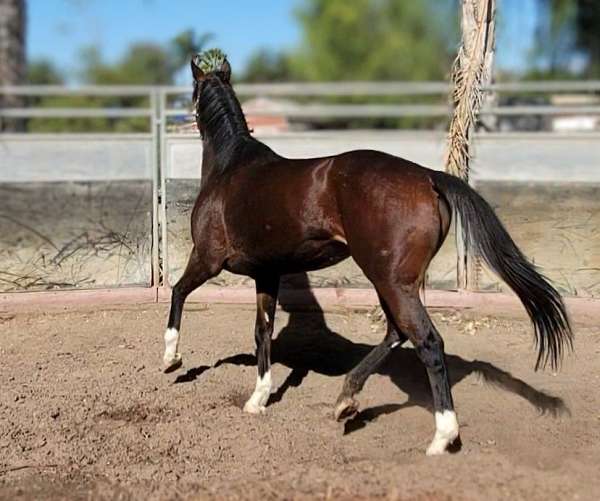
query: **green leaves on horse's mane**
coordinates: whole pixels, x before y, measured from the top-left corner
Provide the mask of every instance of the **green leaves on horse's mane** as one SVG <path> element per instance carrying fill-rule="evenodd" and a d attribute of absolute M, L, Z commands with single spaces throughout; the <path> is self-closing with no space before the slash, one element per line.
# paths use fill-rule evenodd
<path fill-rule="evenodd" d="M 218 71 L 222 68 L 223 64 L 227 61 L 227 57 L 220 49 L 214 48 L 197 54 L 194 58 L 194 64 L 205 74 Z"/>

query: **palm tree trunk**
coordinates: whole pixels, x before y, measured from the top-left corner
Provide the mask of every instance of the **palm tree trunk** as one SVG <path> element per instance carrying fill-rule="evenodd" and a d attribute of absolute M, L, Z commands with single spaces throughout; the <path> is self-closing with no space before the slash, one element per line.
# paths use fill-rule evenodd
<path fill-rule="evenodd" d="M 25 0 L 0 0 L 0 85 L 18 85 L 24 83 L 26 72 L 26 45 L 25 41 L 26 25 L 26 9 Z M 0 107 L 15 107 L 20 106 L 21 100 L 16 96 L 0 95 Z M 5 124 L 0 123 L 0 130 L 19 130 L 19 124 L 13 121 Z"/>
<path fill-rule="evenodd" d="M 491 82 L 495 37 L 495 18 L 496 0 L 462 0 L 462 43 L 455 61 L 452 75 L 454 112 L 450 124 L 448 145 L 445 164 L 446 171 L 467 181 L 469 177 L 469 170 L 472 153 L 471 141 L 474 127 L 485 96 L 483 88 Z M 478 262 L 468 256 L 460 227 L 460 220 L 456 219 L 456 241 L 458 257 L 458 289 L 477 289 L 477 279 L 480 266 Z"/>

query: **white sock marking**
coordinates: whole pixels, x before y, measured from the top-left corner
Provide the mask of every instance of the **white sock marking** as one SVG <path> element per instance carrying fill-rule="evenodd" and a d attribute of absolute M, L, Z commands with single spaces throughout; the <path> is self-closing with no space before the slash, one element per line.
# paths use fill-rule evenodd
<path fill-rule="evenodd" d="M 265 411 L 265 407 L 271 392 L 272 382 L 270 370 L 265 373 L 263 377 L 257 376 L 256 386 L 254 392 L 244 406 L 244 411 L 253 414 L 257 414 Z"/>
<path fill-rule="evenodd" d="M 179 332 L 174 328 L 168 328 L 165 333 L 164 337 L 165 343 L 165 350 L 163 360 L 165 368 L 171 367 L 177 363 L 181 360 L 181 355 L 177 352 L 179 339 Z"/>
<path fill-rule="evenodd" d="M 458 437 L 459 431 L 459 427 L 455 412 L 449 410 L 445 410 L 442 412 L 436 412 L 435 415 L 436 431 L 432 441 L 426 452 L 427 455 L 436 455 L 443 454 L 446 450 L 449 444 L 453 442 Z"/>

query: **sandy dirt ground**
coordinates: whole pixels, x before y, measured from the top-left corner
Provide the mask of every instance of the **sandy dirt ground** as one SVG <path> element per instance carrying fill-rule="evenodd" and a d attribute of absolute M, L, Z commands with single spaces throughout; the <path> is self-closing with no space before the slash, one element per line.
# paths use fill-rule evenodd
<path fill-rule="evenodd" d="M 432 315 L 444 337 L 463 444 L 459 453 L 430 458 L 423 453 L 433 434 L 430 393 L 424 371 L 410 347 L 401 347 L 369 381 L 359 397 L 362 411 L 351 422 L 336 423 L 331 412 L 345 375 L 382 337 L 384 328 L 375 314 L 359 310 L 278 311 L 273 352 L 275 381 L 278 386 L 264 415 L 251 417 L 240 410 L 253 389 L 256 373 L 253 351 L 253 308 L 189 304 L 184 316 L 182 347 L 184 366 L 167 376 L 160 371 L 163 331 L 167 310 L 165 305 L 45 312 L 0 312 L 0 499 L 45 499 L 345 499 L 378 498 L 402 500 L 509 499 L 598 499 L 600 488 L 600 331 L 594 326 L 577 325 L 576 354 L 567 359 L 560 374 L 533 371 L 534 354 L 529 323 L 520 318 L 482 316 L 476 312 L 433 311 Z"/>

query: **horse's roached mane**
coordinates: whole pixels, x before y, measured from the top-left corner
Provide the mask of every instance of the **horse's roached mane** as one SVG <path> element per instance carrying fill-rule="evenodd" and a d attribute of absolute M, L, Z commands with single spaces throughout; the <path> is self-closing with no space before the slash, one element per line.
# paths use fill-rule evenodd
<path fill-rule="evenodd" d="M 216 171 L 222 172 L 235 165 L 238 161 L 243 160 L 246 164 L 261 160 L 268 160 L 278 157 L 273 151 L 261 142 L 252 137 L 239 102 L 231 86 L 223 82 L 216 73 L 199 82 L 195 82 L 193 99 L 196 104 L 196 110 L 198 125 L 204 140 L 208 140 L 214 153 Z"/>

